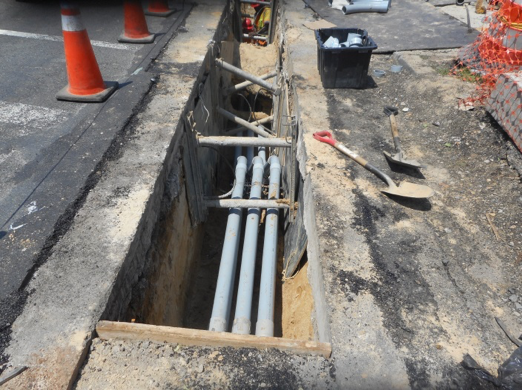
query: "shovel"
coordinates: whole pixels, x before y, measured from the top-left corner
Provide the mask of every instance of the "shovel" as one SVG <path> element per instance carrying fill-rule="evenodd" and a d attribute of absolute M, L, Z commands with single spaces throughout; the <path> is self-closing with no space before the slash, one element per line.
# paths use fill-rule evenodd
<path fill-rule="evenodd" d="M 369 171 L 388 184 L 388 188 L 381 190 L 381 192 L 392 195 L 408 198 L 422 199 L 431 197 L 435 192 L 430 187 L 407 182 L 401 182 L 398 187 L 390 177 L 385 174 L 375 167 L 370 164 L 363 158 L 349 149 L 341 143 L 337 142 L 333 137 L 330 132 L 324 131 L 313 133 L 313 137 L 321 142 L 328 143 L 355 161 Z"/>
<path fill-rule="evenodd" d="M 395 149 L 397 153 L 393 155 L 385 151 L 383 152 L 388 161 L 408 167 L 413 168 L 424 168 L 425 166 L 414 160 L 406 159 L 401 148 L 400 140 L 396 122 L 395 117 L 398 113 L 398 109 L 396 107 L 386 106 L 384 109 L 384 113 L 389 116 L 390 120 L 391 128 Z"/>

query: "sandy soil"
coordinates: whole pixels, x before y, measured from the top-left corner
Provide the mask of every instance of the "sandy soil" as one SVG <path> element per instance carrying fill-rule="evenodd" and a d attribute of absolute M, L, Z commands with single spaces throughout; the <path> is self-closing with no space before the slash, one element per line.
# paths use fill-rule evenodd
<path fill-rule="evenodd" d="M 312 340 L 314 335 L 311 317 L 314 303 L 311 288 L 308 279 L 308 263 L 306 263 L 296 274 L 293 278 L 285 280 L 282 287 L 283 294 L 282 299 L 282 304 L 283 308 L 282 313 L 282 323 L 283 337 L 293 339 Z"/>
<path fill-rule="evenodd" d="M 277 59 L 277 52 L 276 47 L 272 45 L 265 47 L 245 43 L 240 45 L 240 49 L 241 67 L 242 69 L 255 75 L 261 75 L 275 70 L 275 66 Z"/>
<path fill-rule="evenodd" d="M 278 52 L 276 46 L 272 45 L 265 47 L 254 45 L 255 44 L 242 43 L 240 46 L 240 50 L 241 68 L 246 71 L 256 76 L 260 76 L 275 70 L 275 65 L 277 62 L 277 58 Z M 272 99 L 272 94 L 260 87 L 254 84 L 246 89 L 252 94 L 258 93 L 271 101 Z M 274 82 L 273 78 L 269 80 L 269 82 Z"/>

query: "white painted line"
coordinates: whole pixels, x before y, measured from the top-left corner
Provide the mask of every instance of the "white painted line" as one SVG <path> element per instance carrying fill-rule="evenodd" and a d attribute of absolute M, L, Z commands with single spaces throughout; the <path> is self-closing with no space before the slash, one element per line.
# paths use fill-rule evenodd
<path fill-rule="evenodd" d="M 137 51 L 140 47 L 140 45 L 128 45 L 116 43 L 112 43 L 100 41 L 91 40 L 91 45 L 94 46 L 106 48 L 110 48 L 120 50 Z"/>
<path fill-rule="evenodd" d="M 26 223 L 27 224 L 23 224 L 15 227 L 14 228 L 12 224 L 10 224 L 9 231 L 15 231 L 21 228 L 26 225 L 28 224 Z"/>
<path fill-rule="evenodd" d="M 22 135 L 28 134 L 30 129 L 40 129 L 44 130 L 55 125 L 65 121 L 68 119 L 68 115 L 67 111 L 62 110 L 30 105 L 19 103 L 14 103 L 0 102 L 0 123 L 5 123 L 18 125 L 23 127 Z"/>
<path fill-rule="evenodd" d="M 9 30 L 6 30 L 0 29 L 0 35 L 12 36 L 16 37 L 27 38 L 45 40 L 59 42 L 63 42 L 63 37 L 53 36 L 38 34 L 27 33 Z"/>
<path fill-rule="evenodd" d="M 0 35 L 12 36 L 14 37 L 34 39 L 51 41 L 58 42 L 63 42 L 63 37 L 58 36 L 54 36 L 39 34 L 29 33 L 7 30 L 0 29 Z M 116 43 L 112 43 L 100 41 L 91 40 L 91 44 L 92 46 L 122 50 L 135 51 L 139 49 L 141 45 L 128 45 Z"/>

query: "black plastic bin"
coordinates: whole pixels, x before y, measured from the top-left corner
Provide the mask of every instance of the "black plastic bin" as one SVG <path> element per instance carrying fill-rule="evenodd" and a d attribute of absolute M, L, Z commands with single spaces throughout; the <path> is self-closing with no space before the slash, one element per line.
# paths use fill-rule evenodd
<path fill-rule="evenodd" d="M 325 28 L 315 30 L 318 54 L 318 69 L 320 73 L 322 83 L 324 88 L 364 88 L 367 83 L 367 78 L 369 65 L 372 53 L 378 47 L 369 35 L 366 30 L 355 28 Z M 338 42 L 346 42 L 349 33 L 356 33 L 363 37 L 362 47 L 352 47 L 330 48 L 324 47 L 324 43 L 328 38 L 332 36 L 340 40 Z"/>

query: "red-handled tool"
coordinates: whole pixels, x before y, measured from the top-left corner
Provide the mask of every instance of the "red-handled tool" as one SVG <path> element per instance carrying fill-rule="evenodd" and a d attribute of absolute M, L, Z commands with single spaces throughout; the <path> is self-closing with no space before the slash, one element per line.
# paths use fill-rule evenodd
<path fill-rule="evenodd" d="M 434 192 L 430 187 L 407 182 L 401 182 L 398 187 L 391 178 L 375 167 L 367 162 L 365 159 L 349 149 L 341 143 L 335 140 L 329 131 L 321 131 L 313 134 L 313 137 L 319 141 L 330 144 L 338 150 L 352 159 L 382 180 L 387 183 L 388 187 L 387 189 L 381 190 L 381 192 L 392 195 L 410 198 L 427 198 L 432 196 Z"/>

